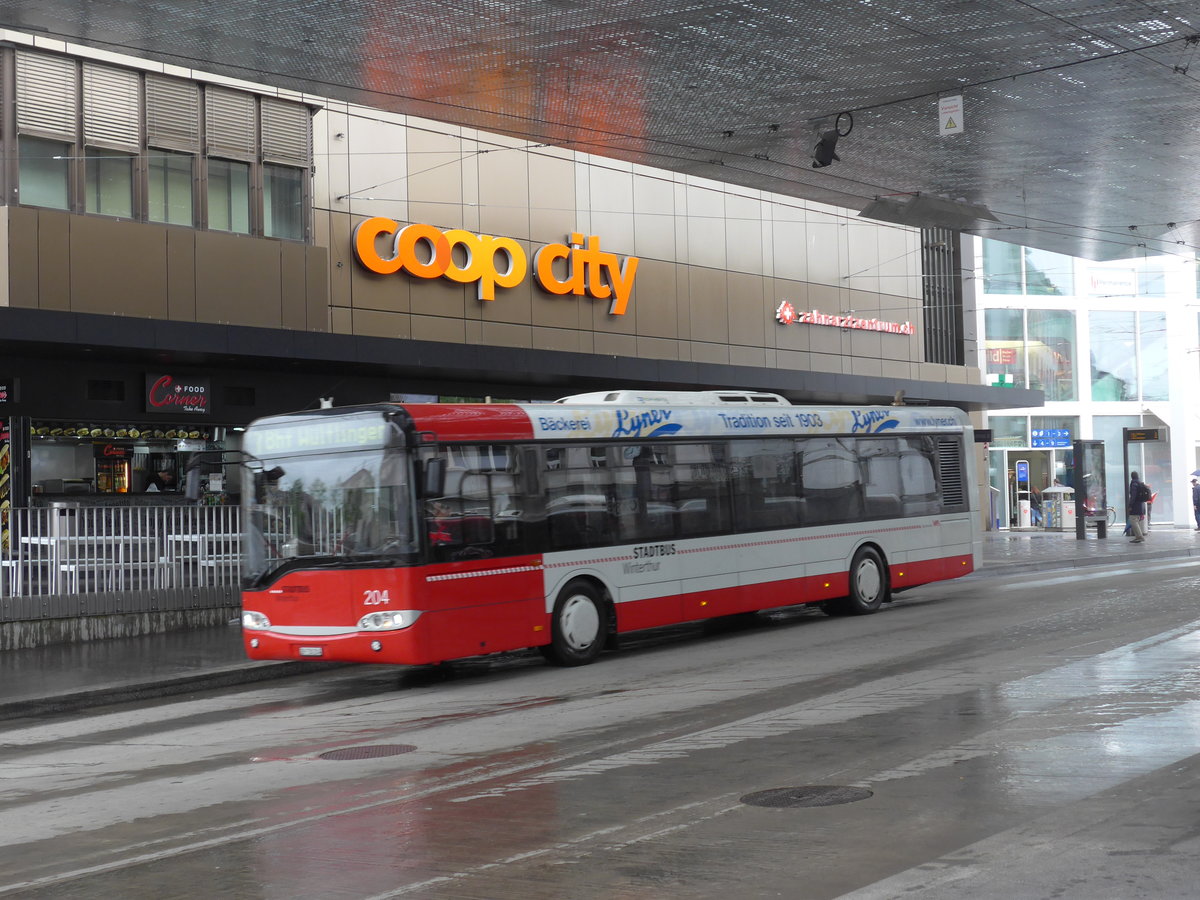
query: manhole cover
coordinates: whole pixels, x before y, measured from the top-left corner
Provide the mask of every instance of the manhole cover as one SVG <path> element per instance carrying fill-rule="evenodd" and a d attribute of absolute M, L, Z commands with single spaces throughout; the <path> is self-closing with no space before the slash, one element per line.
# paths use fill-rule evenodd
<path fill-rule="evenodd" d="M 822 807 L 849 803 L 869 798 L 874 795 L 872 791 L 862 788 L 843 786 L 804 786 L 771 789 L 748 794 L 741 797 L 741 802 L 749 805 L 778 808 L 813 807 Z"/>
<path fill-rule="evenodd" d="M 319 754 L 319 758 L 329 760 L 357 760 L 398 755 L 411 752 L 417 749 L 414 745 L 399 744 L 399 745 L 386 744 L 384 745 L 367 745 L 335 749 Z"/>

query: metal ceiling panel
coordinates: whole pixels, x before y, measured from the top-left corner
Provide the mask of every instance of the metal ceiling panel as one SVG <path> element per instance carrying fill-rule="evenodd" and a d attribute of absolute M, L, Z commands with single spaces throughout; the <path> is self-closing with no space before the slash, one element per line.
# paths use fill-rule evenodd
<path fill-rule="evenodd" d="M 1032 0 L 558 0 L 487 0 L 451 5 L 424 0 L 225 0 L 219 3 L 169 0 L 0 0 L 0 26 L 237 77 L 266 82 L 785 194 L 861 209 L 877 197 L 915 194 L 988 208 L 1004 224 L 990 235 L 1095 258 L 1160 249 L 1194 255 L 1200 214 L 1200 184 L 1192 175 L 1200 158 L 1199 0 Z M 854 129 L 837 144 L 841 161 L 820 170 L 810 164 L 817 135 L 842 112 L 852 112 Z M 938 96 L 962 94 L 965 123 L 957 135 L 939 137 Z M 1143 237 L 1172 223 L 1167 239 Z"/>

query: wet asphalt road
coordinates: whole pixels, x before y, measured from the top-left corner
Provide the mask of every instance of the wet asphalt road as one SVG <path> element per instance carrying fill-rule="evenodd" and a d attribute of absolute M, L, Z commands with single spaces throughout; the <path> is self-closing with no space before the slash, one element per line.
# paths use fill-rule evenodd
<path fill-rule="evenodd" d="M 40 898 L 728 898 L 1195 898 L 1200 816 L 1200 561 L 1173 560 L 1038 575 L 1036 581 L 973 578 L 911 591 L 875 617 L 833 620 L 811 610 L 768 615 L 755 622 L 676 629 L 624 641 L 622 649 L 583 669 L 549 669 L 534 655 L 467 662 L 441 670 L 343 669 L 238 689 L 3 723 L 0 733 L 0 895 Z M 761 807 L 744 801 L 754 791 L 838 787 L 836 805 Z"/>

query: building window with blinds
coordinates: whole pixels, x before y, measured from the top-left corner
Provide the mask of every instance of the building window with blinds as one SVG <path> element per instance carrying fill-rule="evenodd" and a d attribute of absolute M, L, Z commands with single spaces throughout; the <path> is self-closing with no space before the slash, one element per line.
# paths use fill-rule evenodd
<path fill-rule="evenodd" d="M 22 204 L 65 210 L 69 208 L 69 163 L 72 151 L 70 144 L 22 135 L 18 138 L 19 150 L 19 199 Z"/>
<path fill-rule="evenodd" d="M 250 234 L 250 163 L 210 158 L 208 162 L 208 225 L 210 229 L 243 234 Z"/>
<path fill-rule="evenodd" d="M 148 180 L 148 221 L 174 225 L 190 226 L 194 225 L 194 201 L 193 197 L 195 174 L 194 157 L 190 154 L 161 150 L 151 150 L 147 158 Z"/>
<path fill-rule="evenodd" d="M 85 202 L 85 211 L 89 213 L 126 218 L 133 217 L 133 156 L 88 147 L 86 151 Z"/>
<path fill-rule="evenodd" d="M 296 241 L 308 240 L 310 228 L 312 144 L 311 109 L 305 104 L 160 74 L 120 68 L 72 57 L 19 48 L 11 51 L 17 77 L 6 96 L 16 107 L 16 151 L 18 158 L 18 203 L 70 211 Z"/>

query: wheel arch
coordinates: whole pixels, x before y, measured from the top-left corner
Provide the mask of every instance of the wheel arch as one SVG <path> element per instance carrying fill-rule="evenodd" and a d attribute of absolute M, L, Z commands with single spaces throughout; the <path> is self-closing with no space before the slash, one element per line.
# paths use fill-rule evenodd
<path fill-rule="evenodd" d="M 617 634 L 617 613 L 613 592 L 603 578 L 593 570 L 577 570 L 564 575 L 552 585 L 547 585 L 546 608 L 548 613 L 553 610 L 558 598 L 567 587 L 574 582 L 585 582 L 597 589 L 603 604 L 606 623 L 606 630 L 609 635 Z"/>

